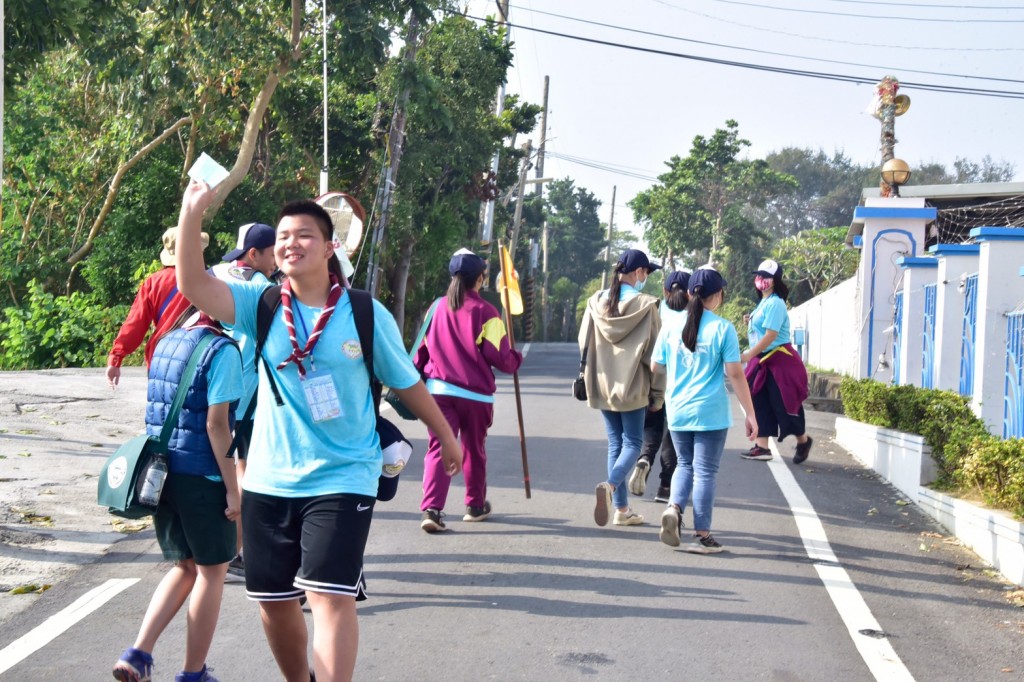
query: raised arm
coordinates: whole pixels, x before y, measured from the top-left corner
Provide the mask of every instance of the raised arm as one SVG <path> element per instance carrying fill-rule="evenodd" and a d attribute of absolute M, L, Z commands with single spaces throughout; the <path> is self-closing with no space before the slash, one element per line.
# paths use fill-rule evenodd
<path fill-rule="evenodd" d="M 235 324 L 234 298 L 227 284 L 206 272 L 202 254 L 201 233 L 201 224 L 204 213 L 215 197 L 215 192 L 204 182 L 191 181 L 185 190 L 179 219 L 176 246 L 176 272 L 179 291 L 198 308 L 213 318 L 228 324 Z"/>

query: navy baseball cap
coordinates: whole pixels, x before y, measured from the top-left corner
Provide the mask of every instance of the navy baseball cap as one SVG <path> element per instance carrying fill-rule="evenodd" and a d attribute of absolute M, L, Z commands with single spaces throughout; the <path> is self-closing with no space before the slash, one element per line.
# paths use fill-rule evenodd
<path fill-rule="evenodd" d="M 664 291 L 671 291 L 674 287 L 685 292 L 688 288 L 691 273 L 684 270 L 677 270 L 668 274 L 665 279 L 664 286 Z"/>
<path fill-rule="evenodd" d="M 619 257 L 618 264 L 622 266 L 620 271 L 627 273 L 632 272 L 641 267 L 645 268 L 651 272 L 661 269 L 662 266 L 650 262 L 646 253 L 637 249 L 628 249 Z"/>
<path fill-rule="evenodd" d="M 252 248 L 260 250 L 276 244 L 276 229 L 268 225 L 260 223 L 249 223 L 239 227 L 237 244 L 235 249 L 225 254 L 221 260 L 228 262 L 235 261 L 245 254 Z"/>
<path fill-rule="evenodd" d="M 705 298 L 718 292 L 725 288 L 728 284 L 719 272 L 709 265 L 705 265 L 697 269 L 689 278 L 688 291 L 691 295 L 696 295 Z"/>
<path fill-rule="evenodd" d="M 449 265 L 449 272 L 452 277 L 460 273 L 471 279 L 479 277 L 485 271 L 486 263 L 482 257 L 467 249 L 463 248 L 456 252 L 451 259 Z"/>

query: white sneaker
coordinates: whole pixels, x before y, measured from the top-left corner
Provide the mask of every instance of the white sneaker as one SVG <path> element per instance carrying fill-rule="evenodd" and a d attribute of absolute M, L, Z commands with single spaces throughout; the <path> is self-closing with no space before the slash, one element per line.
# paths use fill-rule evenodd
<path fill-rule="evenodd" d="M 680 511 L 673 505 L 669 505 L 663 513 L 661 517 L 661 529 L 659 535 L 660 540 L 665 544 L 674 547 L 678 547 L 681 543 L 680 537 L 681 519 Z"/>
<path fill-rule="evenodd" d="M 628 489 L 633 495 L 640 496 L 644 496 L 646 489 L 646 482 L 650 468 L 650 463 L 643 459 L 639 459 L 636 464 L 628 480 Z"/>
<path fill-rule="evenodd" d="M 623 512 L 616 510 L 614 516 L 613 524 L 621 526 L 630 526 L 643 524 L 645 518 L 641 515 L 636 513 L 631 509 L 627 509 L 627 511 Z"/>

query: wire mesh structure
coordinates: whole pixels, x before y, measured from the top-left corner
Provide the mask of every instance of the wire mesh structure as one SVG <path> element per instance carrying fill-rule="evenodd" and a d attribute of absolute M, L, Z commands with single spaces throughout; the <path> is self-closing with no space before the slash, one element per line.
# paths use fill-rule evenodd
<path fill-rule="evenodd" d="M 1021 391 L 1024 380 L 1024 311 L 1019 309 L 1007 315 L 1006 364 L 1004 394 L 1003 438 L 1024 438 L 1024 403 L 1021 399 Z"/>
<path fill-rule="evenodd" d="M 935 348 L 936 326 L 937 296 L 937 283 L 924 285 L 924 308 L 922 341 L 923 339 L 922 358 L 922 371 L 921 384 L 922 388 L 934 388 L 935 382 Z"/>
<path fill-rule="evenodd" d="M 964 319 L 962 329 L 962 337 L 960 370 L 959 393 L 965 396 L 972 396 L 974 388 L 974 368 L 976 329 L 978 284 L 978 274 L 976 273 L 966 278 L 966 286 L 964 296 Z"/>
<path fill-rule="evenodd" d="M 936 218 L 931 228 L 931 233 L 938 243 L 952 244 L 965 242 L 970 239 L 969 234 L 971 229 L 978 227 L 1024 227 L 1024 196 L 1016 196 L 978 204 L 968 201 L 960 206 L 941 206 L 946 203 L 931 199 L 927 205 L 938 208 Z"/>
<path fill-rule="evenodd" d="M 901 361 L 903 338 L 903 323 L 904 291 L 895 292 L 894 311 L 893 338 L 893 365 L 892 384 L 900 384 L 901 368 Z"/>

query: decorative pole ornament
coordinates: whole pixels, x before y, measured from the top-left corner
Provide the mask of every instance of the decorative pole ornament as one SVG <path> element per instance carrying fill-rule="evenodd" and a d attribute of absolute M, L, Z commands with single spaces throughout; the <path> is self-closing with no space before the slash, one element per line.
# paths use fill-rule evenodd
<path fill-rule="evenodd" d="M 880 141 L 883 169 L 894 159 L 894 147 L 897 142 L 894 131 L 894 121 L 896 116 L 900 116 L 908 110 L 910 105 L 910 98 L 905 95 L 898 95 L 899 83 L 895 76 L 887 75 L 876 85 L 876 94 L 870 108 L 872 115 L 881 121 L 881 132 Z M 898 184 L 891 184 L 891 175 L 887 178 L 883 172 L 880 184 L 881 197 L 898 196 Z M 901 161 L 903 168 L 907 165 Z M 909 178 L 908 171 L 905 179 Z"/>

